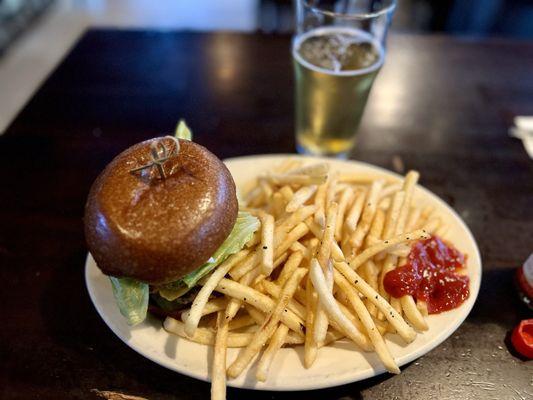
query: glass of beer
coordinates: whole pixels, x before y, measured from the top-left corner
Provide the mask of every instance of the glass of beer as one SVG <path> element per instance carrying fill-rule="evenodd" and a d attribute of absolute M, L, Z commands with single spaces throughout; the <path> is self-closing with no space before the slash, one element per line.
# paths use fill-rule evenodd
<path fill-rule="evenodd" d="M 295 72 L 296 138 L 298 151 L 302 153 L 346 157 L 355 144 L 356 135 L 373 82 L 385 59 L 384 43 L 397 0 L 344 0 L 330 1 L 296 0 L 296 31 L 292 44 L 292 53 Z"/>

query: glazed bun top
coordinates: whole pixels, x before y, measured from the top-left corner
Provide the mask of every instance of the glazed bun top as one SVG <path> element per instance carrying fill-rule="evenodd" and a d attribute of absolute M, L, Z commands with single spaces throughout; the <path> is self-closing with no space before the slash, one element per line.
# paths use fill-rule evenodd
<path fill-rule="evenodd" d="M 236 221 L 238 210 L 235 184 L 226 166 L 214 155 L 202 146 L 186 140 L 179 140 L 179 147 L 172 136 L 148 140 L 130 147 L 116 157 L 104 170 L 92 185 L 85 208 L 85 233 L 88 247 L 98 266 L 105 274 L 118 277 L 129 277 L 152 284 L 162 284 L 174 281 L 199 267 L 209 259 L 230 233 Z M 159 157 L 159 166 L 153 161 Z"/>

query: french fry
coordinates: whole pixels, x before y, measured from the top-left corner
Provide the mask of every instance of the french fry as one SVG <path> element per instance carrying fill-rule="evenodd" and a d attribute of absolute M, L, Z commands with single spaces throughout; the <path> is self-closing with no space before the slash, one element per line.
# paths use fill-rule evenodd
<path fill-rule="evenodd" d="M 248 315 L 242 315 L 229 321 L 228 326 L 229 326 L 229 330 L 232 331 L 250 326 L 255 324 L 255 321 Z M 223 316 L 223 318 L 225 314 L 224 312 Z"/>
<path fill-rule="evenodd" d="M 323 232 L 319 249 L 317 256 L 318 263 L 320 264 L 324 271 L 326 271 L 330 258 L 332 245 L 336 228 L 336 224 L 338 211 L 338 204 L 334 202 L 328 206 L 326 220 L 326 226 Z M 317 343 L 324 342 L 328 327 L 328 318 L 326 312 L 321 303 L 317 303 L 313 333 L 315 342 Z M 330 292 L 333 287 L 333 276 L 326 273 L 326 278 Z"/>
<path fill-rule="evenodd" d="M 203 285 L 200 291 L 193 302 L 185 323 L 185 331 L 187 335 L 192 336 L 194 333 L 202 316 L 202 312 L 209 299 L 212 292 L 220 281 L 229 271 L 232 268 L 249 254 L 249 250 L 241 250 L 241 251 L 231 256 L 220 265 L 211 275 Z"/>
<path fill-rule="evenodd" d="M 402 305 L 399 298 L 396 298 L 391 296 L 389 297 L 391 306 L 401 315 L 402 313 Z"/>
<path fill-rule="evenodd" d="M 319 348 L 327 346 L 329 344 L 341 339 L 345 337 L 345 335 L 340 332 L 336 330 L 328 330 L 325 341 L 324 342 L 319 344 Z"/>
<path fill-rule="evenodd" d="M 285 203 L 289 203 L 291 201 L 294 194 L 294 193 L 290 186 L 288 185 L 284 185 L 279 191 L 279 192 L 283 197 Z"/>
<path fill-rule="evenodd" d="M 244 307 L 248 313 L 251 318 L 255 320 L 256 325 L 261 326 L 263 322 L 265 317 L 264 313 L 263 313 L 257 309 L 245 303 Z"/>
<path fill-rule="evenodd" d="M 308 233 L 309 229 L 305 223 L 301 222 L 288 233 L 283 242 L 278 244 L 275 249 L 274 256 L 278 257 L 289 249 L 293 243 L 297 241 Z"/>
<path fill-rule="evenodd" d="M 337 185 L 337 174 L 335 173 L 331 173 L 328 177 L 326 193 L 325 206 L 326 214 L 327 216 L 327 210 L 330 206 L 335 200 L 336 189 Z"/>
<path fill-rule="evenodd" d="M 445 225 L 441 225 L 435 232 L 436 235 L 442 238 L 446 238 L 446 236 L 449 230 L 449 226 Z"/>
<path fill-rule="evenodd" d="M 348 213 L 344 223 L 346 228 L 348 232 L 353 232 L 355 231 L 363 209 L 366 197 L 366 193 L 361 191 L 356 195 L 353 203 Z"/>
<path fill-rule="evenodd" d="M 215 343 L 215 338 L 216 334 L 213 330 L 206 328 L 197 328 L 193 336 L 191 337 L 187 336 L 184 329 L 184 323 L 167 316 L 163 324 L 165 330 L 188 340 L 201 344 L 213 346 Z M 254 335 L 250 333 L 229 333 L 227 340 L 227 347 L 232 348 L 244 347 L 250 343 Z"/>
<path fill-rule="evenodd" d="M 253 236 L 245 245 L 246 248 L 252 248 L 256 246 L 260 241 L 261 239 L 261 235 L 259 231 L 256 231 L 253 235 Z"/>
<path fill-rule="evenodd" d="M 411 203 L 415 187 L 419 178 L 419 173 L 415 171 L 409 171 L 405 178 L 403 186 L 403 190 L 405 193 L 405 199 L 399 214 L 397 226 L 396 230 L 396 234 L 403 233 L 407 220 L 407 218 Z"/>
<path fill-rule="evenodd" d="M 385 211 L 389 209 L 392 203 L 391 198 L 390 196 L 380 199 L 378 202 L 378 209 L 384 210 Z"/>
<path fill-rule="evenodd" d="M 348 184 L 340 183 L 337 180 L 335 187 L 334 192 L 335 190 L 335 197 L 339 197 L 342 193 L 344 190 L 348 189 L 348 188 L 353 190 L 353 188 L 352 186 Z"/>
<path fill-rule="evenodd" d="M 225 320 L 230 321 L 233 319 L 240 309 L 243 303 L 243 301 L 237 298 L 230 298 L 227 302 L 227 306 L 225 310 Z M 256 277 L 256 272 L 252 270 L 240 278 L 239 281 L 240 285 L 249 286 Z"/>
<path fill-rule="evenodd" d="M 364 337 L 341 311 L 331 292 L 328 290 L 328 286 L 324 275 L 317 259 L 311 260 L 310 277 L 314 287 L 317 292 L 319 301 L 324 307 L 329 317 L 335 321 L 341 329 L 341 332 L 351 339 L 355 343 L 362 348 L 366 347 L 367 343 Z"/>
<path fill-rule="evenodd" d="M 370 339 L 374 347 L 376 352 L 389 372 L 397 374 L 401 372 L 400 371 L 396 363 L 392 357 L 370 314 L 357 293 L 344 276 L 337 271 L 334 271 L 334 276 L 335 282 L 347 296 L 352 306 L 365 328 L 366 332 Z"/>
<path fill-rule="evenodd" d="M 230 270 L 229 274 L 233 279 L 238 280 L 248 272 L 254 268 L 259 262 L 259 258 L 257 248 L 256 248 L 251 252 L 239 263 L 231 270 Z"/>
<path fill-rule="evenodd" d="M 341 173 L 338 178 L 338 182 L 357 184 L 367 184 L 365 185 L 371 184 L 377 180 L 380 180 L 387 183 L 392 183 L 397 182 L 397 178 L 391 178 L 387 176 L 372 174 L 354 173 L 348 172 L 350 173 Z"/>
<path fill-rule="evenodd" d="M 277 258 L 283 255 L 290 247 L 294 242 L 298 240 L 302 237 L 307 233 L 309 229 L 305 223 L 300 223 L 290 231 L 282 242 L 277 244 L 275 242 L 274 258 L 278 259 Z M 234 279 L 239 279 L 247 273 L 252 270 L 259 265 L 260 260 L 257 255 L 254 257 L 248 257 L 245 261 L 240 264 L 236 266 L 229 272 L 230 276 Z"/>
<path fill-rule="evenodd" d="M 426 222 L 422 229 L 423 229 L 429 233 L 432 234 L 436 232 L 439 228 L 441 225 L 440 219 L 436 218 L 435 219 L 431 219 Z"/>
<path fill-rule="evenodd" d="M 247 194 L 244 198 L 244 204 L 249 205 L 257 201 L 257 199 L 261 197 L 263 194 L 263 192 L 260 186 L 256 186 L 254 189 L 247 193 Z"/>
<path fill-rule="evenodd" d="M 338 204 L 338 209 L 335 233 L 335 240 L 338 242 L 342 240 L 342 232 L 344 219 L 348 205 L 352 201 L 354 194 L 352 187 L 346 187 L 342 192 Z"/>
<path fill-rule="evenodd" d="M 405 243 L 423 239 L 428 239 L 429 235 L 423 230 L 417 230 L 412 232 L 398 235 L 388 240 L 381 241 L 365 249 L 365 250 L 349 261 L 349 264 L 352 269 L 356 269 L 366 261 L 380 252 L 388 249 L 402 243 Z"/>
<path fill-rule="evenodd" d="M 298 167 L 300 162 L 294 158 L 286 158 L 286 159 L 282 161 L 279 165 L 274 168 L 274 171 L 278 173 L 285 173 L 292 169 L 296 168 Z"/>
<path fill-rule="evenodd" d="M 225 309 L 227 307 L 228 301 L 226 298 L 216 298 L 206 303 L 202 310 L 201 315 L 202 317 Z M 182 322 L 185 322 L 188 318 L 190 314 L 190 309 L 182 311 L 180 318 L 182 319 Z"/>
<path fill-rule="evenodd" d="M 217 317 L 217 329 L 215 339 L 212 371 L 211 398 L 213 400 L 226 400 L 226 354 L 229 329 L 228 324 L 224 318 L 224 312 L 219 311 Z"/>
<path fill-rule="evenodd" d="M 318 345 L 314 339 L 314 326 L 316 306 L 318 299 L 312 285 L 311 279 L 308 275 L 306 287 L 306 316 L 305 325 L 306 329 L 305 333 L 304 352 L 304 368 L 310 368 L 316 359 L 318 351 Z"/>
<path fill-rule="evenodd" d="M 427 304 L 425 301 L 421 300 L 417 300 L 416 303 L 416 305 L 420 312 L 423 316 L 428 316 L 429 313 L 428 312 Z"/>
<path fill-rule="evenodd" d="M 369 229 L 376 212 L 378 206 L 377 201 L 379 194 L 383 186 L 383 181 L 376 181 L 372 183 L 372 184 L 362 212 L 361 219 L 354 232 L 351 236 L 349 242 L 352 247 L 356 250 L 360 248 L 367 233 Z"/>
<path fill-rule="evenodd" d="M 338 210 L 338 204 L 334 202 L 328 207 L 326 222 L 326 226 L 320 239 L 321 241 L 317 257 L 319 263 L 325 269 L 328 261 L 330 257 L 334 240 L 334 235 L 336 227 L 337 216 Z"/>
<path fill-rule="evenodd" d="M 399 183 L 393 183 L 384 187 L 382 191 L 379 193 L 378 200 L 379 201 L 394 194 L 402 189 L 402 184 L 398 182 Z"/>
<path fill-rule="evenodd" d="M 399 191 L 394 194 L 393 199 L 391 206 L 388 210 L 384 227 L 383 232 L 383 239 L 390 239 L 395 234 L 401 207 L 404 202 L 405 196 L 405 191 Z"/>
<path fill-rule="evenodd" d="M 315 211 L 314 219 L 317 224 L 322 227 L 325 225 L 325 206 L 326 200 L 327 184 L 325 183 L 318 187 L 315 197 L 314 204 L 316 208 L 316 213 Z"/>
<path fill-rule="evenodd" d="M 227 371 L 228 376 L 235 378 L 241 374 L 242 372 L 264 345 L 273 333 L 283 315 L 286 314 L 286 308 L 289 301 L 303 276 L 307 273 L 305 269 L 298 269 L 289 279 L 283 289 L 279 299 L 272 311 L 268 314 L 260 329 L 254 335 L 252 340 L 245 349 L 229 367 Z"/>
<path fill-rule="evenodd" d="M 249 287 L 228 279 L 224 278 L 219 283 L 216 288 L 218 292 L 245 302 L 255 307 L 264 312 L 269 312 L 275 305 L 273 300 L 267 296 Z M 282 320 L 290 329 L 303 336 L 302 329 L 303 325 L 303 321 L 291 311 L 289 310 L 282 314 Z"/>
<path fill-rule="evenodd" d="M 277 246 L 284 240 L 286 235 L 300 223 L 315 213 L 316 209 L 315 205 L 309 205 L 311 206 L 306 206 L 299 209 L 295 212 L 291 214 L 285 219 L 280 222 L 275 228 L 274 234 L 275 238 L 274 245 Z"/>
<path fill-rule="evenodd" d="M 387 301 L 390 300 L 390 295 L 386 291 L 384 287 L 384 279 L 386 275 L 396 267 L 397 257 L 391 254 L 387 254 L 385 259 L 383 262 L 383 267 L 380 274 L 379 281 L 379 291 L 380 295 L 386 299 Z M 398 310 L 398 305 L 396 305 L 394 310 Z"/>
<path fill-rule="evenodd" d="M 387 333 L 392 331 L 390 330 L 391 328 L 393 333 L 397 333 L 396 332 L 387 321 L 381 321 L 377 319 L 374 317 L 372 317 L 375 324 L 379 331 L 381 335 L 385 335 Z"/>
<path fill-rule="evenodd" d="M 290 330 L 286 338 L 285 343 L 288 345 L 300 345 L 304 344 L 304 339 L 302 336 L 298 335 L 294 332 L 291 330 Z"/>
<path fill-rule="evenodd" d="M 434 214 L 434 207 L 430 205 L 427 205 L 422 208 L 422 217 L 424 218 L 428 218 L 433 212 Z"/>
<path fill-rule="evenodd" d="M 353 270 L 344 262 L 335 262 L 334 266 L 348 281 L 353 283 L 354 287 L 364 296 L 374 303 L 379 310 L 385 315 L 390 324 L 392 324 L 402 338 L 408 343 L 412 342 L 416 338 L 416 333 L 390 305 L 386 300 L 382 297 Z"/>
<path fill-rule="evenodd" d="M 344 255 L 341 249 L 335 241 L 333 241 L 331 245 L 331 258 L 332 258 L 337 261 L 340 261 L 345 259 Z M 315 237 L 320 239 L 322 236 L 322 231 L 320 227 L 315 222 L 308 218 L 305 222 L 311 232 L 312 232 Z"/>
<path fill-rule="evenodd" d="M 367 237 L 366 235 L 365 242 L 366 246 L 370 246 L 379 242 L 381 237 L 384 225 L 385 219 L 385 211 L 378 209 L 373 220 L 369 231 Z"/>
<path fill-rule="evenodd" d="M 301 188 L 296 192 L 294 194 L 291 200 L 287 205 L 285 209 L 286 212 L 291 213 L 296 211 L 302 206 L 313 196 L 317 189 L 317 185 L 312 185 L 310 186 L 305 186 Z"/>
<path fill-rule="evenodd" d="M 366 273 L 365 274 L 367 283 L 375 290 L 378 290 L 378 270 L 376 265 L 372 260 L 368 260 L 362 267 L 362 272 Z M 377 310 L 376 306 L 367 299 L 366 300 L 365 304 L 369 312 L 373 316 L 377 316 Z"/>
<path fill-rule="evenodd" d="M 416 229 L 418 226 L 419 221 L 421 218 L 421 212 L 420 208 L 412 207 L 410 212 L 408 218 L 406 226 L 406 230 L 409 231 Z"/>
<path fill-rule="evenodd" d="M 245 305 L 245 309 L 249 314 L 255 321 L 258 326 L 262 325 L 265 319 L 265 315 L 260 311 L 249 305 Z M 304 338 L 300 335 L 297 334 L 290 329 L 286 337 L 285 342 L 287 345 L 304 344 Z"/>
<path fill-rule="evenodd" d="M 325 341 L 326 336 L 328 329 L 329 324 L 328 320 L 328 316 L 320 301 L 319 303 L 318 301 L 316 310 L 315 321 L 313 332 L 315 342 L 318 344 Z M 325 273 L 325 277 L 327 288 L 331 293 L 333 290 L 334 283 L 333 280 L 333 274 L 331 269 L 326 269 Z"/>
<path fill-rule="evenodd" d="M 274 249 L 274 219 L 272 215 L 262 212 L 259 215 L 261 223 L 261 239 L 260 250 L 261 258 L 261 271 L 263 275 L 269 276 L 272 271 L 274 267 L 273 265 Z"/>
<path fill-rule="evenodd" d="M 294 169 L 288 172 L 289 174 L 294 175 L 299 175 L 320 176 L 324 176 L 328 174 L 329 170 L 329 165 L 326 163 L 316 163 L 318 164 L 313 164 Z"/>
<path fill-rule="evenodd" d="M 306 287 L 304 286 L 305 287 L 300 286 L 296 291 L 294 297 L 299 303 L 305 306 L 307 305 L 306 292 Z M 305 285 L 306 278 L 303 282 L 302 280 L 302 284 Z M 308 266 L 306 266 L 304 267 L 308 268 Z"/>
<path fill-rule="evenodd" d="M 265 177 L 270 183 L 277 185 L 287 185 L 285 184 L 293 185 L 319 185 L 325 182 L 327 178 L 326 176 L 294 175 L 296 174 L 270 174 Z"/>
<path fill-rule="evenodd" d="M 268 183 L 266 179 L 260 177 L 259 181 L 259 185 L 263 193 L 263 198 L 265 201 L 269 201 L 273 193 L 273 191 L 272 186 Z"/>
<path fill-rule="evenodd" d="M 276 258 L 273 264 L 273 266 L 274 270 L 276 268 L 280 265 L 284 263 L 287 259 L 288 257 L 288 252 L 284 252 L 283 254 Z"/>
<path fill-rule="evenodd" d="M 423 331 L 428 330 L 428 325 L 420 311 L 417 307 L 415 302 L 412 296 L 407 295 L 400 298 L 401 305 L 406 317 L 416 329 Z"/>
<path fill-rule="evenodd" d="M 372 260 L 368 260 L 365 264 L 366 269 L 368 277 L 368 283 L 373 289 L 377 289 L 378 288 L 377 277 L 380 269 L 376 263 Z"/>
<path fill-rule="evenodd" d="M 348 301 L 348 306 L 344 305 L 343 303 L 336 299 L 338 307 L 341 311 L 349 320 L 355 327 L 359 332 L 363 332 L 364 328 L 359 319 L 348 307 L 351 305 Z M 363 347 L 363 350 L 368 351 L 372 351 L 372 346 L 370 342 L 363 335 L 361 338 Z M 343 329 L 333 320 L 330 321 L 332 327 L 339 332 Z M 341 293 L 341 291 L 338 292 Z M 334 295 L 337 296 L 337 294 Z M 320 342 L 319 345 L 320 348 Z"/>
<path fill-rule="evenodd" d="M 285 341 L 287 335 L 289 330 L 287 326 L 283 324 L 279 324 L 267 348 L 261 357 L 258 364 L 256 374 L 256 379 L 262 382 L 266 381 L 270 367 L 276 353 L 282 346 Z"/>
<path fill-rule="evenodd" d="M 290 250 L 293 252 L 300 252 L 303 256 L 303 258 L 309 259 L 313 257 L 315 255 L 312 251 L 311 246 L 307 247 L 298 241 L 292 244 Z M 312 238 L 315 239 L 317 238 Z"/>
<path fill-rule="evenodd" d="M 279 192 L 275 192 L 272 196 L 272 205 L 270 209 L 270 211 L 274 216 L 275 218 L 279 218 L 283 215 L 285 206 L 285 202 L 282 194 L 278 191 Z"/>
<path fill-rule="evenodd" d="M 273 282 L 269 281 L 263 281 L 262 284 L 265 290 L 265 292 L 271 296 L 275 299 L 278 299 L 281 294 L 282 290 L 282 286 L 279 286 Z M 288 303 L 287 308 L 292 311 L 296 315 L 304 321 L 306 317 L 306 310 L 304 306 L 296 301 L 295 299 L 291 298 Z"/>
<path fill-rule="evenodd" d="M 291 254 L 287 260 L 277 279 L 276 283 L 281 287 L 285 284 L 288 279 L 300 265 L 303 259 L 303 255 L 301 251 L 298 251 Z M 298 241 L 294 243 L 299 243 Z"/>
<path fill-rule="evenodd" d="M 244 278 L 246 278 L 247 285 L 251 285 L 253 286 L 259 283 L 267 276 L 261 273 L 261 265 L 256 266 L 252 266 L 251 270 L 247 271 L 244 276 L 240 278 L 239 283 Z M 276 258 L 273 265 L 274 269 L 285 262 L 288 257 L 288 252 L 284 252 L 283 254 Z"/>
<path fill-rule="evenodd" d="M 387 250 L 387 253 L 401 258 L 405 258 L 409 255 L 411 250 L 410 246 L 409 246 L 405 244 L 401 244 L 403 245 L 398 245 L 394 247 Z"/>
<path fill-rule="evenodd" d="M 334 296 L 338 303 L 343 305 L 347 307 L 351 307 L 349 300 L 345 293 L 341 290 L 334 284 Z"/>

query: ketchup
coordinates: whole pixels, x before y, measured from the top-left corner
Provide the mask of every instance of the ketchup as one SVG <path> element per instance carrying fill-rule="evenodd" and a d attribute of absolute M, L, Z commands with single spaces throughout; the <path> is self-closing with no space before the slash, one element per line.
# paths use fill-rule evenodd
<path fill-rule="evenodd" d="M 412 295 L 415 299 L 426 301 L 429 314 L 435 314 L 455 308 L 464 302 L 469 296 L 469 277 L 458 273 L 466 267 L 466 257 L 452 246 L 448 245 L 438 237 L 433 236 L 428 239 L 416 242 L 412 247 L 406 264 L 387 273 L 384 278 L 384 288 L 392 297 L 401 297 L 405 295 Z"/>

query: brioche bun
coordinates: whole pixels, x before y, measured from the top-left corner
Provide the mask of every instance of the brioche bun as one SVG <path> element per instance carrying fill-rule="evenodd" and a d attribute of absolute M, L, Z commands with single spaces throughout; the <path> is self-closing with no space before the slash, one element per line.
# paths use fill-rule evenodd
<path fill-rule="evenodd" d="M 166 178 L 161 177 L 155 167 L 132 172 L 136 168 L 151 163 L 150 147 L 155 140 L 174 153 L 177 146 L 172 138 L 166 137 L 148 140 L 130 147 L 117 156 L 101 173 L 91 187 L 85 209 L 85 234 L 88 247 L 98 266 L 105 274 L 117 277 L 129 277 L 152 284 L 162 284 L 175 281 L 205 263 L 229 235 L 235 223 L 238 211 L 235 183 L 226 166 L 214 155 L 204 147 L 190 141 L 180 140 L 180 150 L 163 164 Z"/>

